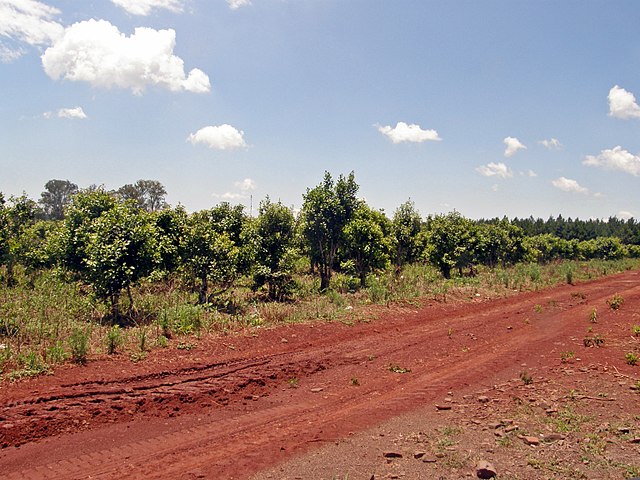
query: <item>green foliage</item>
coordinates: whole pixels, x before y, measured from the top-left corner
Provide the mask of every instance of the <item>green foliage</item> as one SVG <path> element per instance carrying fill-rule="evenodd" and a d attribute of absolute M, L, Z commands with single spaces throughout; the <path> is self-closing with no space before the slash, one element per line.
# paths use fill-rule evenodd
<path fill-rule="evenodd" d="M 121 329 L 120 329 L 119 325 L 113 325 L 107 332 L 105 341 L 107 354 L 112 355 L 116 353 L 118 349 L 122 344 L 123 341 Z"/>
<path fill-rule="evenodd" d="M 124 201 L 131 201 L 139 209 L 149 212 L 155 212 L 169 207 L 165 201 L 165 197 L 167 193 L 163 185 L 159 182 L 155 180 L 139 180 L 134 184 L 127 184 L 118 189 L 117 193 L 118 197 Z"/>
<path fill-rule="evenodd" d="M 181 248 L 182 266 L 194 279 L 200 281 L 199 295 L 198 302 L 202 304 L 210 302 L 212 297 L 225 291 L 231 287 L 241 272 L 241 252 L 238 245 L 241 226 L 236 225 L 236 219 L 232 217 L 224 217 L 221 208 L 197 212 L 189 216 Z M 210 282 L 219 290 L 210 295 L 209 290 Z"/>
<path fill-rule="evenodd" d="M 476 225 L 472 221 L 463 217 L 455 211 L 446 215 L 438 215 L 427 220 L 427 236 L 428 240 L 427 257 L 432 264 L 437 267 L 445 278 L 450 278 L 452 269 L 457 267 L 462 274 L 462 269 L 472 266 L 477 260 L 475 249 L 478 242 Z"/>
<path fill-rule="evenodd" d="M 54 179 L 48 181 L 45 185 L 45 190 L 41 195 L 39 202 L 43 212 L 45 219 L 52 220 L 60 220 L 64 218 L 64 210 L 71 201 L 72 196 L 79 192 L 77 185 L 67 180 L 60 180 Z"/>
<path fill-rule="evenodd" d="M 607 300 L 607 304 L 612 310 L 616 310 L 620 309 L 624 302 L 624 298 L 620 295 L 616 293 L 613 297 Z"/>
<path fill-rule="evenodd" d="M 625 360 L 627 364 L 633 366 L 637 365 L 640 359 L 637 354 L 636 354 L 632 352 L 628 352 L 625 356 Z"/>
<path fill-rule="evenodd" d="M 389 263 L 389 256 L 391 249 L 388 233 L 391 229 L 390 222 L 382 212 L 375 211 L 362 202 L 356 209 L 352 219 L 344 226 L 344 240 L 347 256 L 353 260 L 356 272 L 360 280 L 361 287 L 366 286 L 366 276 L 375 269 L 384 269 Z"/>
<path fill-rule="evenodd" d="M 86 363 L 90 345 L 90 328 L 85 328 L 75 327 L 71 333 L 68 340 L 69 346 L 71 353 L 71 358 L 74 363 L 82 364 Z"/>
<path fill-rule="evenodd" d="M 320 289 L 325 290 L 329 288 L 332 271 L 338 250 L 343 243 L 343 230 L 352 218 L 358 205 L 358 201 L 356 195 L 359 187 L 355 182 L 355 177 L 353 171 L 346 178 L 341 175 L 335 183 L 330 174 L 326 171 L 323 182 L 303 195 L 303 203 L 301 215 L 301 229 L 313 265 L 317 265 L 320 273 L 321 282 Z"/>
<path fill-rule="evenodd" d="M 400 205 L 394 213 L 392 221 L 392 239 L 394 250 L 394 262 L 397 267 L 416 262 L 421 256 L 425 247 L 424 242 L 424 237 L 422 229 L 422 220 L 419 213 L 415 208 L 415 203 L 409 200 Z"/>
<path fill-rule="evenodd" d="M 291 210 L 280 202 L 272 203 L 268 197 L 260 205 L 258 217 L 254 225 L 255 255 L 255 264 L 253 276 L 254 287 L 258 288 L 266 284 L 268 289 L 268 299 L 283 301 L 290 293 L 292 285 L 292 274 L 297 253 L 294 245 L 295 233 L 295 219 Z"/>

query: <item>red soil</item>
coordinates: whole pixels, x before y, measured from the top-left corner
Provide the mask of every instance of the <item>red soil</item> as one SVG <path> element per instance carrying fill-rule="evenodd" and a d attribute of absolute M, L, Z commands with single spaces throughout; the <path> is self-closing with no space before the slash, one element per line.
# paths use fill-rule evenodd
<path fill-rule="evenodd" d="M 450 392 L 485 388 L 519 375 L 525 365 L 532 369 L 559 364 L 561 352 L 580 349 L 594 306 L 600 312 L 596 331 L 608 340 L 605 348 L 589 348 L 590 361 L 614 366 L 622 374 L 637 376 L 637 368 L 625 363 L 621 345 L 629 336 L 631 326 L 640 322 L 640 272 L 632 271 L 590 282 L 522 294 L 499 300 L 478 299 L 466 304 L 433 303 L 422 307 L 385 309 L 375 320 L 348 325 L 340 322 L 303 324 L 253 330 L 232 336 L 201 339 L 192 351 L 168 349 L 151 352 L 146 360 L 134 363 L 122 356 L 94 359 L 85 366 L 59 368 L 54 375 L 0 385 L 0 472 L 4 479 L 75 478 L 244 478 L 325 444 L 377 425 L 389 419 L 439 401 Z M 608 310 L 605 301 L 617 292 L 625 299 L 621 311 Z"/>

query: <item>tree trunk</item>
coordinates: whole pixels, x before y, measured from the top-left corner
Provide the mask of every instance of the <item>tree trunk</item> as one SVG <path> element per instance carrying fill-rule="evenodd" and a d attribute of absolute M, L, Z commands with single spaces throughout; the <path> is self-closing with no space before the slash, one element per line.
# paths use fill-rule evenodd
<path fill-rule="evenodd" d="M 128 314 L 130 317 L 133 310 L 133 301 L 131 292 L 130 285 L 127 285 L 127 294 L 129 302 Z"/>
<path fill-rule="evenodd" d="M 201 287 L 200 287 L 198 303 L 203 304 L 207 303 L 208 283 L 207 275 L 206 274 L 202 276 L 201 281 Z"/>

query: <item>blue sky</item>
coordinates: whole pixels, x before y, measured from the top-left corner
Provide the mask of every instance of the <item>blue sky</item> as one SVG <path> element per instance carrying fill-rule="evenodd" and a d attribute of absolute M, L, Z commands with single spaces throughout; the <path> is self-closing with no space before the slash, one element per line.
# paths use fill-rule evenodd
<path fill-rule="evenodd" d="M 299 208 L 306 188 L 319 184 L 325 169 L 336 175 L 353 171 L 369 204 L 390 213 L 410 197 L 423 215 L 457 210 L 470 218 L 561 215 L 575 218 L 640 217 L 640 105 L 640 37 L 637 33 L 640 3 L 633 1 L 585 1 L 267 0 L 0 0 L 0 191 L 7 196 L 25 192 L 36 200 L 49 178 L 67 179 L 83 187 L 96 183 L 112 189 L 139 179 L 157 179 L 165 185 L 171 205 L 182 204 L 192 211 L 210 207 L 223 200 L 256 205 L 266 195 Z"/>

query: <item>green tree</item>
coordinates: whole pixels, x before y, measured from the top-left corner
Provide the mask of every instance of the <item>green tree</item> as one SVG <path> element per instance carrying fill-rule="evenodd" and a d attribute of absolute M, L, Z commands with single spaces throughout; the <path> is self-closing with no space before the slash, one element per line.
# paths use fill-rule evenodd
<path fill-rule="evenodd" d="M 308 189 L 303 198 L 303 205 L 301 215 L 302 232 L 307 244 L 312 264 L 318 266 L 321 281 L 320 288 L 322 292 L 329 288 L 332 270 L 338 250 L 343 240 L 343 229 L 352 218 L 358 203 L 356 196 L 358 190 L 353 171 L 346 177 L 341 175 L 335 183 L 330 174 L 326 171 L 323 181 L 313 189 Z"/>
<path fill-rule="evenodd" d="M 120 308 L 120 296 L 125 289 L 129 300 L 128 314 L 133 313 L 133 302 L 130 287 L 153 270 L 159 262 L 159 252 L 157 246 L 157 232 L 148 214 L 139 210 L 132 202 L 120 202 L 114 197 L 100 189 L 89 192 L 82 192 L 74 196 L 65 218 L 59 240 L 59 256 L 61 265 L 78 276 L 80 280 L 91 286 L 96 297 L 110 307 L 112 320 L 116 322 L 121 319 Z"/>
<path fill-rule="evenodd" d="M 148 212 L 154 212 L 159 211 L 168 207 L 165 198 L 167 194 L 165 187 L 159 181 L 153 180 L 139 180 L 134 184 L 127 184 L 119 188 L 117 192 L 118 197 L 124 200 L 132 200 L 138 208 L 146 210 Z"/>
<path fill-rule="evenodd" d="M 375 269 L 382 269 L 388 266 L 391 243 L 389 236 L 391 229 L 391 223 L 383 213 L 370 208 L 366 203 L 362 202 L 355 211 L 353 217 L 344 228 L 344 237 L 347 254 L 354 262 L 360 281 L 361 287 L 366 286 L 366 276 Z"/>
<path fill-rule="evenodd" d="M 392 221 L 392 228 L 395 251 L 395 265 L 399 268 L 406 264 L 415 262 L 420 256 L 424 247 L 421 240 L 422 220 L 420 214 L 415 208 L 415 203 L 409 200 L 398 207 L 394 213 Z"/>
<path fill-rule="evenodd" d="M 217 219 L 219 211 L 213 209 L 192 213 L 187 220 L 181 255 L 184 269 L 200 282 L 198 303 L 203 304 L 209 302 L 211 298 L 223 292 L 232 286 L 240 272 L 240 264 L 241 254 L 240 249 L 232 239 L 230 233 L 218 228 Z M 216 292 L 209 294 L 209 288 L 210 283 L 219 288 Z"/>
<path fill-rule="evenodd" d="M 20 261 L 24 246 L 23 243 L 23 237 L 26 231 L 35 223 L 38 212 L 38 208 L 36 203 L 24 194 L 18 197 L 11 196 L 7 205 L 0 193 L 0 265 L 4 265 L 6 270 L 6 281 L 7 285 L 11 286 L 15 284 L 14 269 L 15 265 Z"/>
<path fill-rule="evenodd" d="M 503 220 L 490 223 L 481 224 L 477 226 L 477 237 L 478 235 L 477 251 L 478 261 L 492 268 L 499 264 L 505 265 L 520 262 L 524 255 L 524 248 L 523 244 L 524 234 L 521 228 L 515 225 L 510 224 L 508 220 L 504 219 Z"/>
<path fill-rule="evenodd" d="M 39 203 L 43 211 L 45 219 L 60 220 L 64 218 L 64 209 L 71 201 L 72 196 L 79 192 L 77 185 L 67 180 L 51 179 L 45 185 L 45 191 L 41 193 L 41 197 Z"/>
<path fill-rule="evenodd" d="M 160 263 L 159 268 L 165 272 L 172 272 L 176 270 L 181 263 L 181 243 L 186 234 L 187 222 L 188 215 L 183 206 L 178 206 L 173 209 L 167 208 L 153 213 L 152 218 L 158 234 L 158 246 L 160 258 Z"/>
<path fill-rule="evenodd" d="M 260 203 L 259 214 L 254 225 L 255 241 L 255 257 L 256 263 L 253 276 L 256 288 L 266 284 L 268 288 L 268 297 L 272 300 L 280 300 L 285 296 L 287 288 L 291 281 L 291 273 L 293 269 L 293 261 L 295 257 L 294 239 L 295 233 L 295 219 L 291 210 L 280 202 L 273 204 L 268 197 Z"/>
<path fill-rule="evenodd" d="M 450 278 L 452 269 L 457 268 L 461 274 L 463 268 L 471 267 L 476 260 L 476 247 L 477 243 L 476 226 L 471 220 L 465 218 L 455 211 L 446 215 L 438 215 L 427 220 L 428 239 L 427 254 L 429 261 L 439 269 L 445 278 Z"/>

